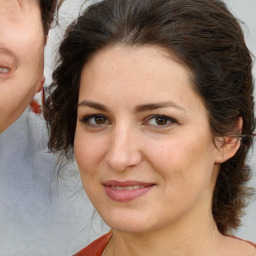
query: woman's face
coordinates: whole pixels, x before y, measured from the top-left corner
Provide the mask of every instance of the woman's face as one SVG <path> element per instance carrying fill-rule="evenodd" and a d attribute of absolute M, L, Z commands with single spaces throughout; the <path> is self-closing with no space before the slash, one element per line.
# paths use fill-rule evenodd
<path fill-rule="evenodd" d="M 172 226 L 181 221 L 189 221 L 205 216 L 211 216 L 211 200 L 214 186 L 219 168 L 217 163 L 219 152 L 214 145 L 208 121 L 207 111 L 201 99 L 194 91 L 188 69 L 160 48 L 153 46 L 133 47 L 117 46 L 107 48 L 95 54 L 84 67 L 82 72 L 79 96 L 78 119 L 74 147 L 76 157 L 84 187 L 93 204 L 108 225 L 115 229 L 130 232 L 144 232 Z"/>
<path fill-rule="evenodd" d="M 0 132 L 1 132 L 17 119 L 29 104 L 35 93 L 38 87 L 40 87 L 43 75 L 43 66 L 44 46 L 45 42 L 40 10 L 37 1 L 25 0 L 0 0 L 0 79 Z"/>

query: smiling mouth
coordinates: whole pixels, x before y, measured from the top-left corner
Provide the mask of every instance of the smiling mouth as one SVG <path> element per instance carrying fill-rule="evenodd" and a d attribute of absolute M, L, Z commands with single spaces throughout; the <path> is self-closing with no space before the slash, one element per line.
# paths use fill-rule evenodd
<path fill-rule="evenodd" d="M 145 186 L 129 186 L 125 187 L 111 186 L 111 188 L 118 190 L 134 190 L 138 189 L 145 188 Z"/>
<path fill-rule="evenodd" d="M 108 181 L 103 184 L 107 196 L 112 200 L 119 202 L 125 202 L 134 200 L 148 193 L 155 185 L 156 184 L 150 183 L 146 183 L 135 181 L 117 182 L 119 181 Z"/>

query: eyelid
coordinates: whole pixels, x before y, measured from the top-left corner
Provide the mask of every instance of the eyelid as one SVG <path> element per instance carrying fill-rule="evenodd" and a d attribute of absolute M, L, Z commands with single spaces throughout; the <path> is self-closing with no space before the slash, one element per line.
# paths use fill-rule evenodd
<path fill-rule="evenodd" d="M 0 72 L 0 79 L 3 80 L 9 79 L 13 77 L 14 74 L 14 70 L 10 68 L 5 67 L 4 67 L 0 65 L 0 69 L 2 68 L 6 69 L 7 68 L 8 70 L 8 72 L 1 72 L 1 69 Z"/>
<path fill-rule="evenodd" d="M 17 68 L 17 67 L 16 63 L 11 60 L 4 58 L 0 58 L 0 77 L 5 78 L 10 78 L 10 76 Z"/>
<path fill-rule="evenodd" d="M 7 55 L 3 54 L 0 54 L 0 70 L 1 68 L 4 69 L 10 69 L 8 70 L 10 71 L 5 73 L 0 71 L 0 74 L 3 75 L 9 75 L 9 74 L 14 72 L 17 69 L 18 65 L 17 61 L 11 57 Z"/>

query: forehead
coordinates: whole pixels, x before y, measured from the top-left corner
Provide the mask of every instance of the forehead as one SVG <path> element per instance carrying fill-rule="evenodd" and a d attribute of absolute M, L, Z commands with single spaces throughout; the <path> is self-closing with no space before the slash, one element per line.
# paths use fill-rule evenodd
<path fill-rule="evenodd" d="M 129 106 L 139 103 L 156 102 L 166 102 L 170 100 L 185 104 L 184 105 L 201 103 L 201 99 L 195 90 L 188 67 L 177 61 L 175 56 L 173 56 L 157 46 L 142 46 L 130 48 L 119 46 L 114 46 L 102 50 L 95 54 L 85 65 L 82 71 L 79 92 L 81 100 L 83 97 L 100 99 L 105 102 L 109 102 L 110 97 L 116 97 L 115 101 L 121 98 L 120 106 L 124 101 L 124 97 L 126 98 Z"/>
<path fill-rule="evenodd" d="M 129 81 L 144 78 L 146 81 L 151 82 L 154 77 L 156 81 L 163 80 L 171 75 L 176 77 L 190 85 L 193 86 L 192 72 L 185 64 L 180 61 L 176 55 L 162 47 L 155 45 L 148 45 L 131 47 L 123 45 L 113 45 L 105 48 L 97 52 L 89 58 L 88 62 L 84 66 L 82 70 L 82 76 L 85 74 L 93 78 L 97 81 L 103 82 L 107 78 L 113 83 L 117 80 L 118 77 L 122 77 Z M 111 79 L 113 75 L 116 79 Z M 118 68 L 118 72 L 114 71 Z M 99 77 L 98 73 L 102 74 Z"/>
<path fill-rule="evenodd" d="M 1 5 L 0 12 L 0 18 L 3 17 L 8 18 L 11 20 L 15 21 L 19 21 L 29 16 L 38 15 L 40 12 L 40 8 L 37 0 L 0 0 L 0 7 Z"/>
<path fill-rule="evenodd" d="M 0 41 L 6 40 L 6 36 L 11 37 L 15 37 L 15 34 L 28 33 L 35 32 L 39 33 L 42 29 L 42 25 L 40 8 L 37 1 L 33 0 L 0 0 L 0 36 L 1 34 Z M 14 34 L 11 36 L 10 33 Z"/>

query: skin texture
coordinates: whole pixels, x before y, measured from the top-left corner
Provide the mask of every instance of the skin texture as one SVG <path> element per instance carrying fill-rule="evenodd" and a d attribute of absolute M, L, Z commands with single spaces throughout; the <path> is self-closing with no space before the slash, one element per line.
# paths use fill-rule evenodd
<path fill-rule="evenodd" d="M 36 1 L 26 0 L 19 1 L 15 0 L 0 0 L 0 58 L 0 111 L 1 115 L 0 120 L 0 132 L 3 131 L 19 117 L 31 101 L 36 91 L 40 89 L 44 81 L 43 72 L 43 62 L 45 39 L 41 19 L 40 9 Z"/>
<path fill-rule="evenodd" d="M 211 212 L 211 200 L 220 164 L 234 155 L 239 146 L 239 140 L 233 141 L 229 138 L 214 138 L 216 145 L 215 147 L 208 121 L 208 114 L 203 102 L 193 89 L 189 70 L 162 49 L 155 46 L 132 47 L 112 46 L 98 52 L 91 58 L 82 71 L 79 96 L 78 118 L 74 144 L 75 154 L 85 190 L 97 210 L 104 220 L 113 230 L 113 237 L 106 251 L 106 255 L 142 255 L 168 255 L 171 249 L 174 255 L 214 255 L 220 247 L 224 253 L 230 252 L 229 238 L 225 238 L 219 234 Z M 120 182 L 135 181 L 149 184 L 150 190 L 133 200 L 117 201 L 109 197 L 105 189 L 107 184 L 112 180 Z M 240 119 L 238 126 L 243 125 Z M 237 241 L 233 247 L 237 249 Z M 160 119 L 155 115 L 161 115 Z"/>

